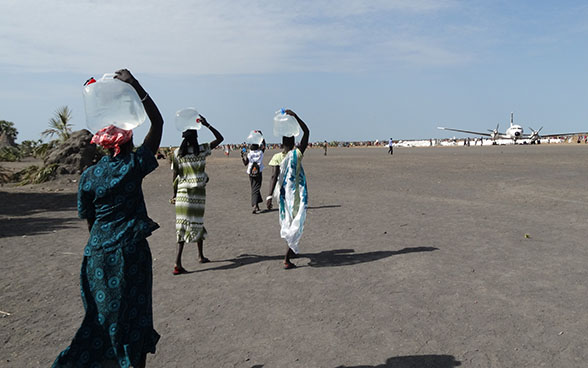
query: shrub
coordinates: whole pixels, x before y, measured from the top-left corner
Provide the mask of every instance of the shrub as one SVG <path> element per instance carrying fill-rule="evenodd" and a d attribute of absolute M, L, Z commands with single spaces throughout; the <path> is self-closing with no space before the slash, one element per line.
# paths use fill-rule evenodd
<path fill-rule="evenodd" d="M 4 147 L 0 148 L 0 161 L 6 161 L 10 162 L 19 161 L 21 157 L 19 149 L 15 147 L 9 146 Z"/>
<path fill-rule="evenodd" d="M 38 147 L 42 144 L 42 140 L 35 141 L 29 140 L 25 140 L 20 144 L 18 145 L 20 152 L 21 157 L 23 158 L 33 156 Z"/>
<path fill-rule="evenodd" d="M 37 184 L 45 182 L 52 179 L 56 176 L 56 172 L 59 164 L 52 164 L 43 167 L 39 167 L 35 165 L 30 166 L 18 172 L 13 175 L 13 180 L 18 181 L 20 185 L 33 184 Z"/>
<path fill-rule="evenodd" d="M 7 169 L 0 166 L 0 183 L 2 184 L 7 183 L 12 181 L 12 173 Z"/>

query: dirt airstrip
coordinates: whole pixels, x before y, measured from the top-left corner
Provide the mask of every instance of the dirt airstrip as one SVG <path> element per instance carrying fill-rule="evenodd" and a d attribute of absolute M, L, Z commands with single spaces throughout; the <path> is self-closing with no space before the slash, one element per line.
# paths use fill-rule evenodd
<path fill-rule="evenodd" d="M 168 203 L 171 193 L 171 174 L 167 161 L 145 179 L 143 188 L 150 217 L 162 226 L 149 239 L 154 261 L 154 324 L 161 337 L 156 354 L 148 356 L 149 367 L 388 367 L 585 367 L 588 361 L 588 159 L 588 145 L 542 145 L 396 149 L 391 157 L 385 148 L 330 149 L 325 157 L 322 149 L 309 149 L 303 162 L 309 182 L 309 209 L 296 270 L 283 270 L 280 263 L 287 245 L 280 239 L 277 211 L 251 215 L 248 177 L 238 155 L 225 156 L 219 149 L 207 161 L 208 183 L 205 222 L 209 233 L 204 252 L 213 262 L 203 265 L 197 262 L 195 245 L 187 248 L 184 265 L 191 273 L 177 277 L 171 274 L 175 252 L 174 208 Z M 4 185 L 0 193 L 0 367 L 47 367 L 70 342 L 83 317 L 79 288 L 79 270 L 88 232 L 85 223 L 77 219 L 75 177 L 41 185 L 18 187 Z M 267 196 L 270 173 L 266 170 L 261 195 Z"/>

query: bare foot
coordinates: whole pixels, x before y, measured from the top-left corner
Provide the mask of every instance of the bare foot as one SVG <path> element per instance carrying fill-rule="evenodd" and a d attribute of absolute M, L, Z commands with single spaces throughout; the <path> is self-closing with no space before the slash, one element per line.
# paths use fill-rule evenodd
<path fill-rule="evenodd" d="M 207 263 L 211 261 L 209 259 L 205 257 L 201 257 L 199 260 L 200 263 Z"/>

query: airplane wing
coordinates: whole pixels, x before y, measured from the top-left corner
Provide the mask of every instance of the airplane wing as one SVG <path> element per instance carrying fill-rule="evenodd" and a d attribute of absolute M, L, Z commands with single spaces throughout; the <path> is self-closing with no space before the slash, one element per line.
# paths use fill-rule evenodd
<path fill-rule="evenodd" d="M 547 134 L 539 134 L 537 137 L 532 134 L 525 135 L 521 138 L 524 139 L 533 139 L 535 136 L 536 140 L 538 138 L 544 138 L 563 137 L 567 137 L 579 135 L 588 135 L 588 132 L 570 132 L 572 133 L 567 133 Z"/>
<path fill-rule="evenodd" d="M 479 132 L 464 130 L 450 128 L 442 127 L 438 127 L 438 129 L 445 130 L 460 132 L 469 134 L 486 136 L 490 137 L 493 136 L 489 133 L 485 132 Z"/>
<path fill-rule="evenodd" d="M 571 132 L 573 133 L 568 133 L 550 134 L 540 134 L 540 137 L 544 138 L 545 137 L 554 137 L 567 136 L 584 135 L 588 135 L 588 132 Z"/>

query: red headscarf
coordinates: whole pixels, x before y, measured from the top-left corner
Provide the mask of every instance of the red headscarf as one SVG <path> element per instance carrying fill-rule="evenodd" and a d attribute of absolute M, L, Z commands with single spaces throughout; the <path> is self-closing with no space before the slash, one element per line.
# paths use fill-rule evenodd
<path fill-rule="evenodd" d="M 98 131 L 93 137 L 90 143 L 97 144 L 107 149 L 114 148 L 114 156 L 117 156 L 120 152 L 120 146 L 127 142 L 131 139 L 133 134 L 131 130 L 125 130 L 111 125 Z"/>

